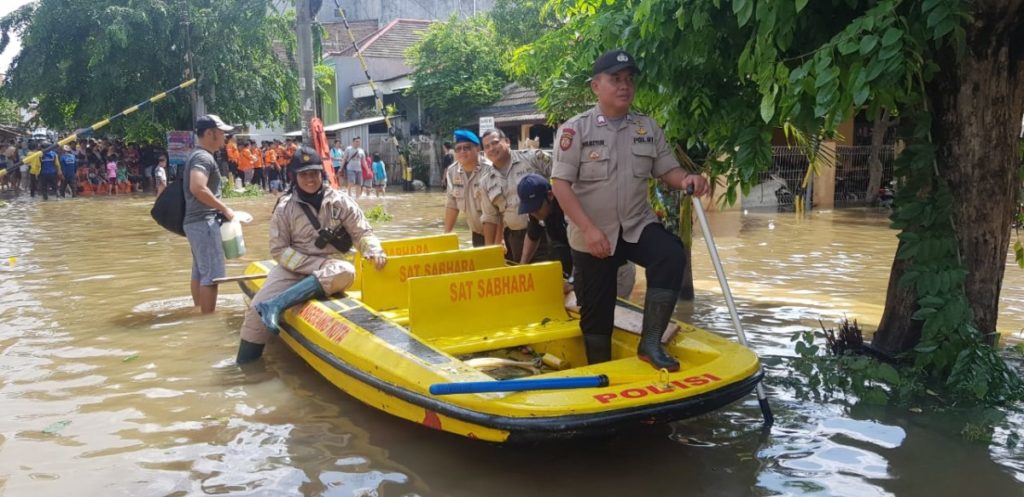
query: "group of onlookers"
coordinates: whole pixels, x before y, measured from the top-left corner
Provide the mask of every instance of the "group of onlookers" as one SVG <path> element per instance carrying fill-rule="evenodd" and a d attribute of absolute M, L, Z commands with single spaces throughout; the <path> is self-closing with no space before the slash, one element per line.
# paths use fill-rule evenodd
<path fill-rule="evenodd" d="M 56 145 L 45 139 L 0 142 L 0 170 L 8 171 L 0 181 L 0 188 L 11 190 L 18 194 L 26 192 L 34 198 L 38 192 L 46 201 L 52 193 L 58 197 L 74 197 L 84 192 L 103 192 L 114 196 L 117 192 L 141 191 L 152 191 L 159 193 L 167 182 L 167 158 L 165 150 L 158 145 L 150 143 L 136 144 L 125 144 L 122 140 L 84 139 L 63 145 Z"/>
<path fill-rule="evenodd" d="M 357 198 L 364 194 L 369 195 L 372 188 L 378 198 L 386 192 L 387 180 L 386 167 L 379 153 L 373 153 L 371 158 L 362 147 L 360 136 L 352 139 L 351 144 L 342 150 L 340 140 L 334 140 L 330 153 L 331 158 L 339 186 L 347 189 L 349 196 Z"/>
<path fill-rule="evenodd" d="M 287 166 L 299 145 L 301 140 L 289 138 L 282 140 L 264 141 L 258 144 L 256 140 L 241 140 L 236 136 L 228 135 L 227 144 L 220 157 L 226 161 L 228 172 L 243 187 L 250 184 L 258 185 L 263 191 L 280 193 L 285 190 L 289 182 L 287 171 Z"/>

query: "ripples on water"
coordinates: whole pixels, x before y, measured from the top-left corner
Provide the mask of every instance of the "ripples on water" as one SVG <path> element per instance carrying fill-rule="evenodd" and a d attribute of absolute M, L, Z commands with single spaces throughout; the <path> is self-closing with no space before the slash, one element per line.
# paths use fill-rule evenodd
<path fill-rule="evenodd" d="M 203 317 L 192 311 L 188 290 L 190 259 L 186 240 L 162 231 L 148 218 L 148 196 L 39 202 L 16 198 L 0 211 L 0 494 L 5 495 L 460 495 L 878 495 L 1024 495 L 1024 457 L 1019 448 L 1007 448 L 1007 438 L 1024 431 L 1019 414 L 998 423 L 991 444 L 967 442 L 958 432 L 965 420 L 959 415 L 848 407 L 797 400 L 784 386 L 768 381 L 778 424 L 769 435 L 762 434 L 757 400 L 752 397 L 719 412 L 665 427 L 640 428 L 609 439 L 524 447 L 497 447 L 423 429 L 369 408 L 335 390 L 286 348 L 272 344 L 261 367 L 243 373 L 232 364 L 245 303 L 236 287 L 223 285 L 216 315 Z M 711 222 L 746 331 L 772 377 L 784 376 L 793 332 L 833 323 L 848 313 L 870 327 L 880 317 L 895 238 L 882 211 L 815 212 L 808 220 L 780 213 L 712 213 Z M 731 323 L 701 240 L 693 249 L 697 302 L 679 304 L 678 315 L 712 331 L 731 334 Z M 440 232 L 443 202 L 438 194 L 390 195 L 383 201 L 396 220 L 376 227 L 384 238 Z M 273 198 L 231 201 L 257 218 L 245 231 L 250 256 L 229 263 L 228 273 L 238 275 L 249 261 L 267 257 L 267 223 Z M 1011 268 L 1005 277 L 1001 321 L 1004 331 L 1015 332 L 1024 326 L 1024 276 Z M 359 200 L 365 207 L 381 201 Z"/>

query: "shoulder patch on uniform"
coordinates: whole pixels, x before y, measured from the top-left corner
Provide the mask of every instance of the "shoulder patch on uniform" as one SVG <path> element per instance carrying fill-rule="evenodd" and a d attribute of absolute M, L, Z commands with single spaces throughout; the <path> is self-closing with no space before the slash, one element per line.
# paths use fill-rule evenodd
<path fill-rule="evenodd" d="M 559 143 L 560 149 L 563 151 L 567 151 L 572 145 L 574 137 L 576 133 L 574 129 L 566 127 L 563 130 Z"/>

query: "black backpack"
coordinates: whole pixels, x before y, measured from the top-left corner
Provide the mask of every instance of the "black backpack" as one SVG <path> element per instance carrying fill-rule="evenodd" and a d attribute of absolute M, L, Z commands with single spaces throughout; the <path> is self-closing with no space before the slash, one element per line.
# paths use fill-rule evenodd
<path fill-rule="evenodd" d="M 162 227 L 173 233 L 183 236 L 185 236 L 183 225 L 186 210 L 184 193 L 183 178 L 180 174 L 157 198 L 151 211 L 151 215 L 156 222 Z"/>

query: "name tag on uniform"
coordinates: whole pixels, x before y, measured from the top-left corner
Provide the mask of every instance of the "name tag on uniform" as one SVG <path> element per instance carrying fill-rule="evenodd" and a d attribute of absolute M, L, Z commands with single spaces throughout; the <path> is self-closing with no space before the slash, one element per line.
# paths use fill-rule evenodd
<path fill-rule="evenodd" d="M 597 146 L 604 146 L 606 141 L 602 140 L 589 140 L 591 141 L 586 141 L 582 142 L 582 146 L 584 147 Z"/>

